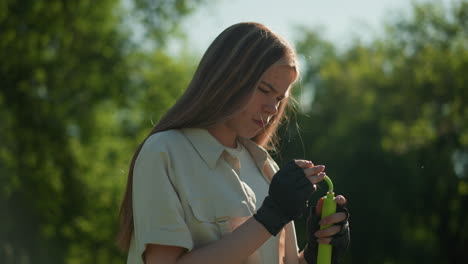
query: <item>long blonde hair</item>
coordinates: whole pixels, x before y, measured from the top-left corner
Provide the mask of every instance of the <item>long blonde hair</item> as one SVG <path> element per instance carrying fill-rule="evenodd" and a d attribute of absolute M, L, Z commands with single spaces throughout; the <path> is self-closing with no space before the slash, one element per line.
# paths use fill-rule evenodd
<path fill-rule="evenodd" d="M 204 54 L 192 79 L 187 89 L 172 108 L 165 114 L 152 130 L 147 138 L 155 133 L 166 130 L 190 127 L 207 128 L 230 118 L 242 109 L 255 90 L 264 73 L 273 65 L 287 65 L 296 70 L 296 77 L 299 73 L 295 51 L 288 42 L 265 26 L 259 23 L 247 22 L 233 25 L 223 31 L 213 42 Z M 120 231 L 118 237 L 118 244 L 124 250 L 128 250 L 134 229 L 132 199 L 132 192 L 133 170 L 136 159 L 146 139 L 139 146 L 134 155 L 129 169 L 127 185 L 120 211 Z M 253 139 L 256 143 L 268 149 L 272 148 L 276 142 L 276 130 L 284 115 L 285 109 L 288 103 L 286 99 L 281 102 L 278 112 L 264 130 Z"/>

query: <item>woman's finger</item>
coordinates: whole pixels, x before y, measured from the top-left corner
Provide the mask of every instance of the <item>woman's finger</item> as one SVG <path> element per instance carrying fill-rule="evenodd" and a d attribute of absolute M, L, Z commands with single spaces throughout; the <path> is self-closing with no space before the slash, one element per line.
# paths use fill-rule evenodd
<path fill-rule="evenodd" d="M 320 244 L 330 244 L 332 239 L 330 238 L 320 238 L 316 240 L 318 241 L 317 242 Z"/>
<path fill-rule="evenodd" d="M 325 217 L 319 221 L 319 225 L 323 225 L 336 224 L 346 220 L 346 213 L 342 212 L 338 212 Z"/>
<path fill-rule="evenodd" d="M 345 197 L 341 195 L 338 195 L 335 197 L 335 201 L 338 205 L 343 206 L 347 203 L 347 201 Z"/>
<path fill-rule="evenodd" d="M 317 175 L 325 170 L 325 166 L 323 165 L 318 165 L 309 168 L 305 168 L 304 171 L 305 175 L 306 173 L 306 176 L 313 176 Z"/>
<path fill-rule="evenodd" d="M 314 165 L 311 161 L 305 160 L 295 160 L 296 166 L 297 164 L 300 168 L 307 169 L 313 167 Z"/>
<path fill-rule="evenodd" d="M 314 235 L 318 238 L 327 238 L 332 236 L 340 232 L 342 227 L 338 225 L 334 225 L 329 227 L 316 231 Z"/>
<path fill-rule="evenodd" d="M 314 176 L 307 176 L 306 174 L 306 176 L 310 181 L 313 184 L 315 184 L 323 180 L 326 175 L 326 173 L 324 172 L 320 172 L 320 173 Z"/>

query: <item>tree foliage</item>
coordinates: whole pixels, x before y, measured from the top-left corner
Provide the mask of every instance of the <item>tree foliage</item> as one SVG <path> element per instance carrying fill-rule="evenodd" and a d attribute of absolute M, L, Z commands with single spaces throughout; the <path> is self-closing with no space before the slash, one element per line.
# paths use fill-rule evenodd
<path fill-rule="evenodd" d="M 151 121 L 141 116 L 153 116 L 154 120 L 172 103 L 186 84 L 193 65 L 185 62 L 185 58 L 170 58 L 157 44 L 150 50 L 143 51 L 131 38 L 128 25 L 123 24 L 148 5 L 164 4 L 164 27 L 157 24 L 148 27 L 154 33 L 159 32 L 158 43 L 178 20 L 190 11 L 185 1 L 134 1 L 139 5 L 132 10 L 123 9 L 119 0 L 91 1 L 0 1 L 0 8 L 0 105 L 0 208 L 0 263 L 123 263 L 126 256 L 117 250 L 114 241 L 117 232 L 118 210 L 124 188 L 129 161 L 144 128 L 151 128 Z M 160 19 L 158 13 L 146 14 L 149 20 Z M 174 20 L 168 14 L 179 14 Z"/>
<path fill-rule="evenodd" d="M 468 3 L 461 1 L 446 8 L 434 2 L 414 4 L 411 15 L 389 23 L 383 36 L 368 44 L 356 42 L 344 51 L 339 51 L 313 31 L 309 31 L 297 45 L 299 52 L 307 59 L 302 84 L 303 94 L 314 94 L 314 100 L 308 111 L 299 114 L 298 119 L 302 141 L 295 135 L 289 136 L 292 142 L 283 146 L 283 155 L 292 157 L 304 147 L 305 157 L 318 164 L 326 164 L 328 173 L 334 181 L 336 191 L 348 197 L 352 215 L 352 244 L 347 263 L 466 263 L 468 259 L 468 155 L 468 97 L 466 85 L 468 81 Z M 297 133 L 293 127 L 290 133 Z"/>

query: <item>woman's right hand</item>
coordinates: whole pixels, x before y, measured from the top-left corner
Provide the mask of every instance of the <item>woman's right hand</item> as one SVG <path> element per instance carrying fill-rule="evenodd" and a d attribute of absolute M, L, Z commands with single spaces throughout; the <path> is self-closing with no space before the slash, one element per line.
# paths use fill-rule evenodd
<path fill-rule="evenodd" d="M 325 171 L 325 166 L 323 165 L 314 165 L 311 161 L 305 160 L 295 160 L 295 163 L 304 170 L 305 175 L 314 186 L 314 191 L 316 188 L 315 184 L 316 184 L 322 181 L 326 175 Z"/>
<path fill-rule="evenodd" d="M 273 177 L 269 188 L 269 192 L 262 205 L 254 216 L 256 220 L 262 224 L 272 235 L 277 235 L 279 232 L 287 223 L 300 217 L 305 210 L 307 201 L 315 189 L 315 184 L 323 179 L 325 175 L 323 171 L 325 167 L 320 165 L 315 167 L 312 162 L 303 160 L 294 160 L 289 162 L 278 171 Z"/>

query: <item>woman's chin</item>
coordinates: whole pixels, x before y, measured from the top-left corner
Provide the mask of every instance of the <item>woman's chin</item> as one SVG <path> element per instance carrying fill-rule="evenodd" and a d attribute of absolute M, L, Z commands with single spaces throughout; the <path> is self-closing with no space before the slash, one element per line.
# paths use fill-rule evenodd
<path fill-rule="evenodd" d="M 248 139 L 252 139 L 254 138 L 261 133 L 262 130 L 260 128 L 259 130 L 250 132 L 251 133 L 243 133 L 243 135 L 240 135 L 240 137 Z"/>

